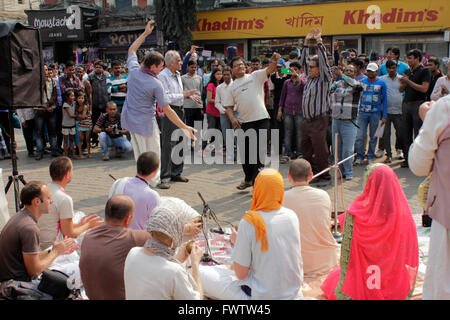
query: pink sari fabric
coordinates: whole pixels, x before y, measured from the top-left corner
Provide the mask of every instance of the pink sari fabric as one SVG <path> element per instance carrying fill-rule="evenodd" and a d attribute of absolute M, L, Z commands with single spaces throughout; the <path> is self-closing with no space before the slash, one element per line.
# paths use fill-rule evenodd
<path fill-rule="evenodd" d="M 349 207 L 347 213 L 354 216 L 353 232 L 347 270 L 341 292 L 355 300 L 404 300 L 414 287 L 419 264 L 417 230 L 406 197 L 393 170 L 387 166 L 381 166 L 374 169 L 370 175 L 364 190 Z M 329 275 L 321 287 L 328 299 L 337 299 L 334 293 L 340 279 L 340 268 L 336 267 Z M 344 213 L 338 217 L 342 226 L 344 225 Z"/>

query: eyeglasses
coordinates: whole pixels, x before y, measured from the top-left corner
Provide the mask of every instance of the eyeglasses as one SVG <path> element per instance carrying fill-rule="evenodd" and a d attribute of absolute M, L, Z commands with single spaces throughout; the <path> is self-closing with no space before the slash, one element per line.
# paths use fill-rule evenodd
<path fill-rule="evenodd" d="M 317 68 L 319 66 L 314 66 L 310 65 L 307 67 L 311 69 L 312 68 Z"/>
<path fill-rule="evenodd" d="M 236 68 L 234 67 L 240 67 L 244 66 L 244 63 L 238 63 L 240 64 L 236 64 L 232 67 Z"/>

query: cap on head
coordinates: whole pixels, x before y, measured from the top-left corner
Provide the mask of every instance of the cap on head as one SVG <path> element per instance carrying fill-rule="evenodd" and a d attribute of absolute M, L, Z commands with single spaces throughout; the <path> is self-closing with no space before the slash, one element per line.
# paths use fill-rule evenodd
<path fill-rule="evenodd" d="M 378 65 L 376 63 L 372 62 L 373 63 L 369 63 L 366 68 L 369 71 L 378 71 Z"/>

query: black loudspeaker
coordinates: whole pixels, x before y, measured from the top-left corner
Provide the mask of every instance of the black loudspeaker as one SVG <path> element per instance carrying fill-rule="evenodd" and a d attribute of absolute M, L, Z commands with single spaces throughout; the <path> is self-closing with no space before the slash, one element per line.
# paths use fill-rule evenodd
<path fill-rule="evenodd" d="M 44 66 L 43 61 L 40 34 L 38 29 L 25 26 L 19 23 L 0 23 L 0 56 L 3 60 L 0 64 L 0 109 L 16 109 L 21 108 L 34 107 L 43 105 L 43 91 L 45 83 Z"/>

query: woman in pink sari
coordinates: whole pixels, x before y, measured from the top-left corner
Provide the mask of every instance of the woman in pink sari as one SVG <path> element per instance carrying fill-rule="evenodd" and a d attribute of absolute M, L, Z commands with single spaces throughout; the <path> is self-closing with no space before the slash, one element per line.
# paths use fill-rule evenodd
<path fill-rule="evenodd" d="M 346 212 L 338 217 L 340 225 L 344 227 L 340 264 L 330 273 L 321 287 L 328 299 L 333 300 L 401 300 L 408 299 L 413 292 L 419 263 L 418 241 L 416 227 L 405 195 L 395 173 L 390 167 L 380 164 L 367 166 L 365 174 L 366 183 L 363 193 L 355 199 Z"/>

